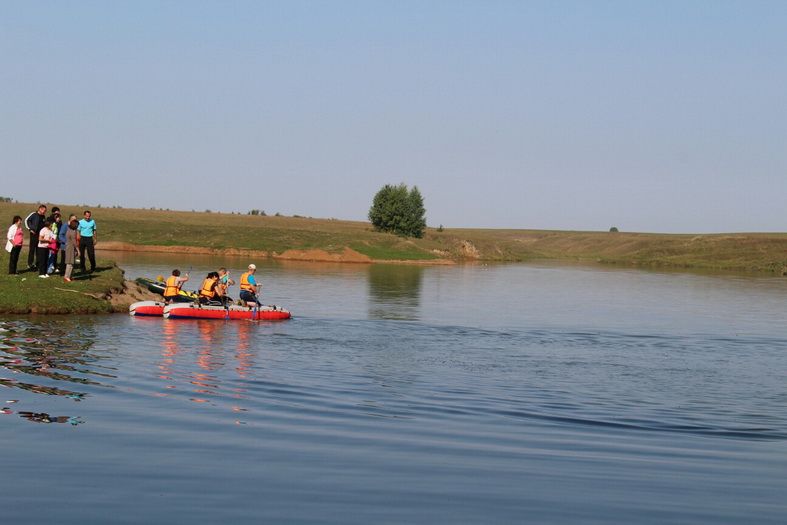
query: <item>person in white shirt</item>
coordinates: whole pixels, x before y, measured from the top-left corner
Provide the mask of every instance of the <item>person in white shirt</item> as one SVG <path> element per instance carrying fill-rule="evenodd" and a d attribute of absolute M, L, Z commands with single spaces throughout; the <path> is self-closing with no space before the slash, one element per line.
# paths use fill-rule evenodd
<path fill-rule="evenodd" d="M 39 276 L 41 278 L 48 278 L 47 270 L 48 264 L 50 244 L 55 235 L 50 228 L 51 224 L 47 219 L 38 234 L 38 241 L 36 259 L 38 264 Z"/>
<path fill-rule="evenodd" d="M 18 275 L 17 266 L 20 253 L 22 249 L 24 234 L 22 227 L 22 217 L 17 215 L 13 217 L 12 223 L 7 233 L 7 244 L 6 249 L 10 252 L 9 265 L 9 275 Z"/>

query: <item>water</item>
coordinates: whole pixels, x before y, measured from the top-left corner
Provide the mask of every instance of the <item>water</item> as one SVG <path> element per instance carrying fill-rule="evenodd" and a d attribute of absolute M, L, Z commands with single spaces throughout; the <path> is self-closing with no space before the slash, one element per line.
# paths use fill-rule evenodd
<path fill-rule="evenodd" d="M 3 454 L 2 523 L 549 523 L 784 523 L 787 516 L 787 329 L 783 320 L 787 281 L 768 277 L 688 274 L 555 265 L 429 267 L 258 263 L 264 302 L 290 307 L 296 318 L 286 322 L 174 321 L 123 316 L 0 318 L 0 383 Z M 190 257 L 186 268 L 181 257 L 116 255 L 129 276 L 168 274 L 175 265 L 193 272 L 192 289 L 215 264 L 225 264 L 236 278 L 247 260 Z"/>

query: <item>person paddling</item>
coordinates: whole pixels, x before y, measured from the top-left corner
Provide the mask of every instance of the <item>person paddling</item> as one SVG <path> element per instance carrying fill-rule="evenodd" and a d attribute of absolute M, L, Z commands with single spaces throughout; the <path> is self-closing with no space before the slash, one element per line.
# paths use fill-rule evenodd
<path fill-rule="evenodd" d="M 222 267 L 218 270 L 219 280 L 219 285 L 218 289 L 221 300 L 223 304 L 227 304 L 231 302 L 231 298 L 227 294 L 230 287 L 236 284 L 234 280 L 230 277 L 229 273 L 226 268 Z"/>
<path fill-rule="evenodd" d="M 256 296 L 262 287 L 261 283 L 258 285 L 255 278 L 256 266 L 255 264 L 249 264 L 248 271 L 241 275 L 240 280 L 240 299 L 248 305 L 252 306 L 248 303 L 255 303 L 257 307 L 262 305 Z"/>
<path fill-rule="evenodd" d="M 177 297 L 183 284 L 184 283 L 189 280 L 189 274 L 187 274 L 183 277 L 180 277 L 181 273 L 179 269 L 174 269 L 171 276 L 166 281 L 166 286 L 164 292 L 164 296 L 165 302 L 170 303 L 174 301 Z"/>
<path fill-rule="evenodd" d="M 204 279 L 199 292 L 199 304 L 207 304 L 212 301 L 219 299 L 220 295 L 219 290 L 219 274 L 216 272 L 210 272 L 205 279 Z"/>

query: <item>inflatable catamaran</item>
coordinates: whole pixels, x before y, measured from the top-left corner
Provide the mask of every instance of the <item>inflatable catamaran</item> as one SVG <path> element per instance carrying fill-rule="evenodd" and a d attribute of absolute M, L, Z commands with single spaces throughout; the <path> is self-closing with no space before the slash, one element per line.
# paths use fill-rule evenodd
<path fill-rule="evenodd" d="M 291 318 L 291 313 L 284 308 L 274 305 L 255 307 L 232 305 L 226 307 L 217 305 L 203 305 L 192 303 L 175 303 L 167 305 L 163 302 L 153 301 L 141 301 L 133 304 L 128 308 L 131 316 L 151 316 L 175 319 L 203 319 L 236 320 L 283 320 Z"/>

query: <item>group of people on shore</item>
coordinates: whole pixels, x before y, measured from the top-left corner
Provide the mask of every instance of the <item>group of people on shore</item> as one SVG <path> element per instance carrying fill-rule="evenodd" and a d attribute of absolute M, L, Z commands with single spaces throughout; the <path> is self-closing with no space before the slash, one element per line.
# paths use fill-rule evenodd
<path fill-rule="evenodd" d="M 227 296 L 228 288 L 236 284 L 225 267 L 221 267 L 217 272 L 210 272 L 202 282 L 198 294 L 199 304 L 210 304 L 226 306 L 231 303 L 231 299 Z M 255 264 L 249 264 L 247 271 L 240 276 L 240 300 L 247 305 L 261 306 L 258 295 L 262 285 L 256 281 L 255 274 L 257 269 Z M 180 293 L 183 284 L 189 280 L 189 274 L 181 276 L 180 269 L 174 269 L 170 277 L 166 278 L 164 294 L 165 302 L 170 303 L 176 300 Z"/>
<path fill-rule="evenodd" d="M 47 278 L 53 274 L 62 274 L 65 282 L 71 282 L 74 264 L 80 263 L 81 273 L 92 273 L 95 269 L 96 223 L 90 210 L 84 210 L 82 219 L 78 220 L 76 215 L 70 214 L 67 221 L 64 221 L 59 207 L 53 207 L 51 215 L 47 217 L 47 206 L 42 204 L 24 220 L 18 215 L 14 216 L 7 233 L 6 251 L 10 252 L 9 265 L 9 275 L 18 275 L 18 263 L 24 242 L 24 227 L 29 231 L 28 270 L 37 270 L 40 278 Z M 86 270 L 85 259 L 86 255 L 90 263 L 90 269 Z"/>

